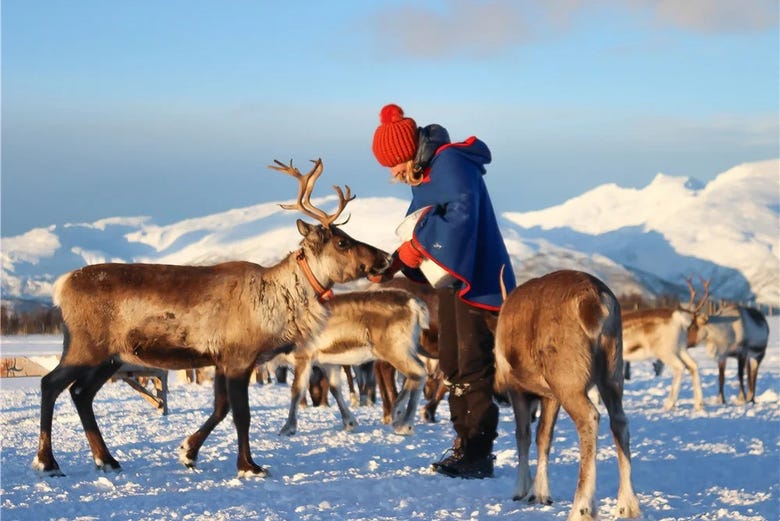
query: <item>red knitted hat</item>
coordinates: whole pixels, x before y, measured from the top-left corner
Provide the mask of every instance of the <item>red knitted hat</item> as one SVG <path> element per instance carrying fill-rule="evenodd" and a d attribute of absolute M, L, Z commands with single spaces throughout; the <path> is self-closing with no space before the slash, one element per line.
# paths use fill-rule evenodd
<path fill-rule="evenodd" d="M 404 117 L 404 112 L 398 105 L 388 104 L 381 109 L 380 116 L 380 124 L 374 135 L 372 149 L 375 156 L 379 163 L 386 167 L 391 167 L 410 160 L 414 157 L 417 146 L 417 125 L 413 119 Z"/>

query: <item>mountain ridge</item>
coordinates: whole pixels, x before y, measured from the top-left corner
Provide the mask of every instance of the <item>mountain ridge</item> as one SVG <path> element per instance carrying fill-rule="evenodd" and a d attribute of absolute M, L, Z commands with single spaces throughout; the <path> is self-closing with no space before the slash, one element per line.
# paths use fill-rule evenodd
<path fill-rule="evenodd" d="M 694 275 L 711 278 L 714 297 L 779 306 L 780 298 L 780 159 L 738 164 L 704 185 L 693 178 L 659 174 L 644 188 L 623 188 L 614 183 L 598 186 L 559 205 L 532 212 L 504 212 L 499 220 L 519 282 L 561 268 L 583 269 L 601 278 L 618 294 L 637 294 L 648 298 L 672 291 L 687 299 L 686 277 Z M 54 279 L 66 271 L 97 262 L 155 262 L 175 264 L 209 264 L 239 258 L 270 266 L 297 248 L 300 237 L 295 227 L 296 214 L 279 208 L 281 201 L 263 203 L 204 216 L 197 216 L 167 225 L 158 225 L 148 216 L 109 217 L 90 223 L 69 223 L 34 229 L 16 237 L 2 237 L 2 298 L 49 298 Z M 409 201 L 391 197 L 356 198 L 346 209 L 352 216 L 343 228 L 357 238 L 392 252 L 399 243 L 393 232 L 403 218 Z M 337 202 L 334 195 L 314 199 L 315 204 L 328 208 Z"/>

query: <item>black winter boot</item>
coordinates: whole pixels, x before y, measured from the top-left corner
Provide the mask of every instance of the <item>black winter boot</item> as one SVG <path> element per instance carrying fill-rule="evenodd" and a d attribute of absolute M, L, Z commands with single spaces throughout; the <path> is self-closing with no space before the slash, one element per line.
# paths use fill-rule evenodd
<path fill-rule="evenodd" d="M 450 467 L 463 459 L 465 452 L 464 453 L 462 438 L 456 437 L 451 448 L 447 450 L 440 460 L 432 464 L 432 471 L 440 472 L 439 467 Z"/>
<path fill-rule="evenodd" d="M 470 457 L 464 457 L 448 465 L 442 464 L 435 468 L 438 473 L 451 477 L 456 477 L 466 479 L 480 479 L 492 477 L 494 470 L 493 465 L 494 455 L 486 455 L 488 456 Z"/>
<path fill-rule="evenodd" d="M 451 477 L 457 477 L 467 479 L 481 479 L 493 476 L 493 462 L 495 458 L 491 453 L 492 445 L 492 438 L 488 436 L 482 436 L 476 439 L 465 440 L 458 438 L 455 443 L 460 442 L 458 447 L 453 449 L 453 454 L 434 465 L 434 470 L 439 473 Z"/>

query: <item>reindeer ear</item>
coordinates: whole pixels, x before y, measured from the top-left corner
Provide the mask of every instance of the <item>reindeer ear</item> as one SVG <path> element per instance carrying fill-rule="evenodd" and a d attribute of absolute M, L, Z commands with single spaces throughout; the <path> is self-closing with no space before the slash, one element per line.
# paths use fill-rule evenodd
<path fill-rule="evenodd" d="M 311 229 L 315 227 L 314 225 L 311 225 L 300 219 L 297 219 L 296 224 L 297 224 L 297 228 L 299 232 L 302 236 L 306 237 L 311 230 Z"/>

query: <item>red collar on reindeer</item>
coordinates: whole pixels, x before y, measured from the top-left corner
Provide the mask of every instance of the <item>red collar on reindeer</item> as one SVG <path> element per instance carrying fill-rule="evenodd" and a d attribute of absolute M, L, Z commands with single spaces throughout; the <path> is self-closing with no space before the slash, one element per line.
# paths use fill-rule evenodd
<path fill-rule="evenodd" d="M 335 297 L 332 289 L 327 288 L 327 289 L 322 286 L 313 273 L 305 257 L 303 249 L 300 249 L 296 256 L 296 260 L 301 267 L 307 279 L 317 295 L 318 300 L 320 303 L 324 303 Z"/>

